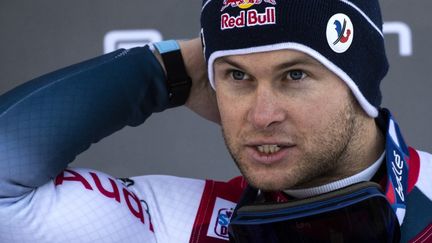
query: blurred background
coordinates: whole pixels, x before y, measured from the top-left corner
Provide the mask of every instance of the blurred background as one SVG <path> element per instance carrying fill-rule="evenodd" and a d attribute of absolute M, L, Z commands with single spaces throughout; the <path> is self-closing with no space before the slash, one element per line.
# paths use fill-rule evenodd
<path fill-rule="evenodd" d="M 173 0 L 167 1 L 129 0 L 125 1 L 109 0 L 68 0 L 8 1 L 0 0 L 0 95 L 21 83 L 56 69 L 123 47 L 129 47 L 163 39 L 180 39 L 197 37 L 199 32 L 199 14 L 201 7 L 200 1 L 192 0 Z M 202 119 L 185 108 L 181 107 L 155 114 L 138 128 L 126 128 L 94 145 L 76 159 L 73 166 L 98 169 L 118 177 L 133 176 L 147 174 L 166 174 L 189 177 L 226 180 L 240 174 L 225 148 L 219 127 Z M 428 67 L 432 64 L 430 43 L 432 23 L 429 18 L 432 2 L 424 0 L 409 1 L 397 0 L 381 0 L 385 26 L 384 30 L 390 67 L 390 72 L 382 83 L 383 97 L 383 106 L 390 109 L 398 121 L 408 144 L 422 150 L 432 151 L 432 113 L 430 108 L 432 104 L 431 92 L 432 88 Z"/>

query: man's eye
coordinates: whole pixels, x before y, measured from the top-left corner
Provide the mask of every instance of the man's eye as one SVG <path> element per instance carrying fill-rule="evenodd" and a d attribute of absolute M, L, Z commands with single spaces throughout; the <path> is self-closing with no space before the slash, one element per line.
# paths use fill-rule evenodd
<path fill-rule="evenodd" d="M 232 78 L 235 80 L 243 80 L 247 78 L 247 76 L 244 72 L 237 70 L 232 70 L 231 73 Z"/>
<path fill-rule="evenodd" d="M 288 79 L 295 80 L 300 80 L 306 77 L 306 75 L 303 71 L 299 70 L 293 70 L 288 73 Z"/>

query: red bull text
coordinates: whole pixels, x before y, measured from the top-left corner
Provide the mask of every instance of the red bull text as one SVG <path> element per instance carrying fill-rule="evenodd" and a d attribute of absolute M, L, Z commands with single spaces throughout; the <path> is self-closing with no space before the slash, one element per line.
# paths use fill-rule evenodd
<path fill-rule="evenodd" d="M 221 29 L 223 30 L 228 29 L 248 27 L 260 25 L 276 24 L 276 11 L 275 7 L 267 7 L 263 13 L 259 13 L 256 9 L 252 9 L 245 11 L 241 11 L 238 16 L 232 16 L 227 13 L 221 15 Z"/>

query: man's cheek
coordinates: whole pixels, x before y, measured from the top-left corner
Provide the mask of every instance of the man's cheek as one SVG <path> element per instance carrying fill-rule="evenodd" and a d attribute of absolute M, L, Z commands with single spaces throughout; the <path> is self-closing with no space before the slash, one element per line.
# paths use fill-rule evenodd
<path fill-rule="evenodd" d="M 220 110 L 221 119 L 223 128 L 228 130 L 235 126 L 239 126 L 237 125 L 239 118 L 239 117 L 235 112 L 228 110 Z"/>

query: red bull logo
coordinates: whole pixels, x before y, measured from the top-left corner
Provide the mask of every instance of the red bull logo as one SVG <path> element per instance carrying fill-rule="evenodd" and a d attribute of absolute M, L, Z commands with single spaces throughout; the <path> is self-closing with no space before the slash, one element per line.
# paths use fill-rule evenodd
<path fill-rule="evenodd" d="M 235 8 L 236 7 L 243 9 L 248 9 L 255 5 L 258 5 L 264 2 L 264 3 L 268 3 L 274 5 L 276 5 L 276 0 L 223 0 L 223 6 L 221 10 L 222 11 L 224 11 L 226 8 L 231 7 Z"/>
<path fill-rule="evenodd" d="M 276 24 L 276 7 L 267 7 L 264 12 L 260 13 L 256 9 L 251 9 L 247 11 L 241 11 L 238 16 L 232 16 L 226 13 L 221 16 L 221 30 L 249 27 L 255 26 L 259 26 L 272 24 Z"/>

